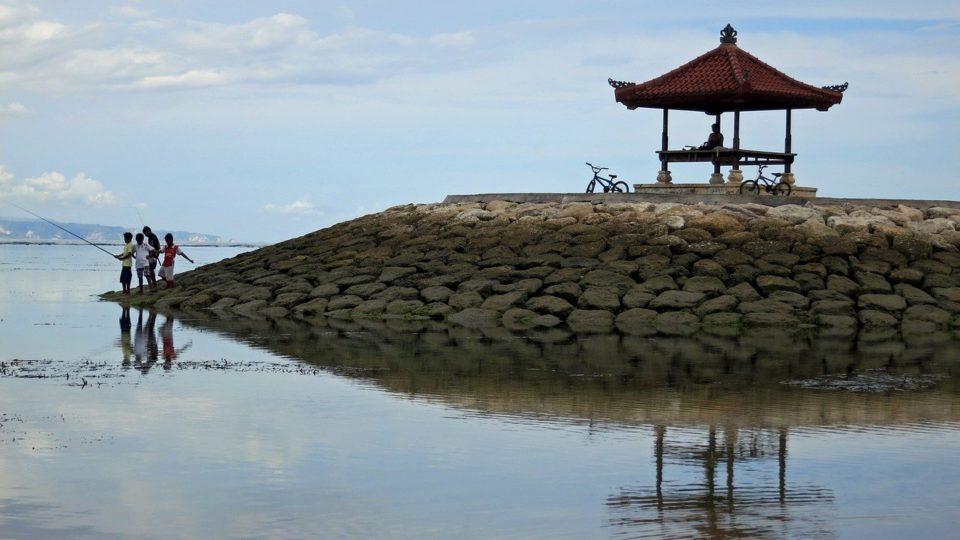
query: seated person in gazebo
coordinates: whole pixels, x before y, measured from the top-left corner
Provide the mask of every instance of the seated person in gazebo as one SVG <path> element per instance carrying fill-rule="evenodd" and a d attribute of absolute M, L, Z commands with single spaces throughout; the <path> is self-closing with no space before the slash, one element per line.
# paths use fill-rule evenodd
<path fill-rule="evenodd" d="M 712 149 L 718 147 L 722 147 L 724 139 L 723 135 L 720 131 L 720 124 L 714 123 L 712 126 L 712 131 L 709 135 L 707 141 L 700 146 L 699 149 Z"/>

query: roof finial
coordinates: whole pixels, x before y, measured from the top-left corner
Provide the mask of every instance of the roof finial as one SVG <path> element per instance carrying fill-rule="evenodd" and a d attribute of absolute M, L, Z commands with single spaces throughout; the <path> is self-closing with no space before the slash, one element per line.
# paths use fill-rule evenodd
<path fill-rule="evenodd" d="M 737 40 L 736 35 L 737 37 L 738 32 L 728 23 L 721 32 L 721 38 L 720 40 L 721 44 L 736 44 Z"/>

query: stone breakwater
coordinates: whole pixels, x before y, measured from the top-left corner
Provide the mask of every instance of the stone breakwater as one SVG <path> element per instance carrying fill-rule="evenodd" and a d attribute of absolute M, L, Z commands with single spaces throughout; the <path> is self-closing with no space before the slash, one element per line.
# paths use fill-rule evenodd
<path fill-rule="evenodd" d="M 786 331 L 818 327 L 841 333 L 883 327 L 914 334 L 960 329 L 960 208 L 944 207 L 825 205 L 704 204 L 621 202 L 517 203 L 504 201 L 408 205 L 365 216 L 182 274 L 175 289 L 142 298 L 160 310 L 205 311 L 215 315 L 305 319 L 422 318 L 443 319 L 469 327 L 502 326 L 513 330 L 564 327 L 574 332 L 621 332 L 639 334 L 685 335 L 701 330 L 732 333 L 751 326 L 779 327 Z"/>

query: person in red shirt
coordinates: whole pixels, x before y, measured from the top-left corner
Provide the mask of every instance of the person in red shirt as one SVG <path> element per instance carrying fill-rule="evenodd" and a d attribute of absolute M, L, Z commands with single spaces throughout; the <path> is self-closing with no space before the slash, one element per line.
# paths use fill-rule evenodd
<path fill-rule="evenodd" d="M 170 288 L 175 286 L 175 278 L 174 263 L 177 255 L 181 255 L 193 264 L 195 262 L 174 243 L 174 239 L 172 233 L 167 233 L 164 238 L 166 243 L 162 250 L 164 258 L 162 264 L 159 275 L 166 282 L 166 288 Z"/>

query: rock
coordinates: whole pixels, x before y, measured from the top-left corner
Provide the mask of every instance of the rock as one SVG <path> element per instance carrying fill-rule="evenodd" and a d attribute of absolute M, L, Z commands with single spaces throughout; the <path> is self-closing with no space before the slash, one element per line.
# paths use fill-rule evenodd
<path fill-rule="evenodd" d="M 669 290 L 677 290 L 678 286 L 672 277 L 664 275 L 651 278 L 645 281 L 641 284 L 645 289 L 657 294 Z"/>
<path fill-rule="evenodd" d="M 689 227 L 693 227 L 707 231 L 714 236 L 718 236 L 724 233 L 731 232 L 742 231 L 746 228 L 738 219 L 728 214 L 713 212 L 691 219 L 687 224 Z"/>
<path fill-rule="evenodd" d="M 441 302 L 432 302 L 427 304 L 417 311 L 416 314 L 435 319 L 443 319 L 455 311 L 448 304 Z"/>
<path fill-rule="evenodd" d="M 763 293 L 768 295 L 775 291 L 788 291 L 798 293 L 802 290 L 800 286 L 795 280 L 779 276 L 771 275 L 761 275 L 756 278 L 756 282 L 758 287 Z"/>
<path fill-rule="evenodd" d="M 364 298 L 368 298 L 377 293 L 387 288 L 387 285 L 381 282 L 371 282 L 369 283 L 359 284 L 348 287 L 344 290 L 344 294 L 349 295 L 355 295 Z"/>
<path fill-rule="evenodd" d="M 960 287 L 950 287 L 948 288 L 935 288 L 931 291 L 933 295 L 937 300 L 960 303 Z"/>
<path fill-rule="evenodd" d="M 669 290 L 661 293 L 649 303 L 649 307 L 659 310 L 667 309 L 669 310 L 676 309 L 691 308 L 696 306 L 706 298 L 705 294 L 697 292 L 678 291 L 674 290 Z"/>
<path fill-rule="evenodd" d="M 692 273 L 695 276 L 699 275 L 712 276 L 721 279 L 727 278 L 728 274 L 727 270 L 719 263 L 714 260 L 707 259 L 697 261 L 691 265 Z"/>
<path fill-rule="evenodd" d="M 599 269 L 592 270 L 585 275 L 581 279 L 579 284 L 584 288 L 597 287 L 612 287 L 619 291 L 619 294 L 623 294 L 637 283 L 634 280 L 619 273 Z"/>
<path fill-rule="evenodd" d="M 362 315 L 370 315 L 383 313 L 386 309 L 387 301 L 383 299 L 371 299 L 364 302 L 353 308 L 354 313 Z"/>
<path fill-rule="evenodd" d="M 291 311 L 296 315 L 301 316 L 306 316 L 319 315 L 326 312 L 329 301 L 327 298 L 316 298 L 294 306 Z"/>
<path fill-rule="evenodd" d="M 417 268 L 405 267 L 384 267 L 377 279 L 378 282 L 384 282 L 389 283 L 401 278 L 417 272 Z"/>
<path fill-rule="evenodd" d="M 232 307 L 231 311 L 236 314 L 249 317 L 256 316 L 257 313 L 267 307 L 267 301 L 262 299 L 258 299 L 247 302 L 237 304 Z"/>
<path fill-rule="evenodd" d="M 945 327 L 949 326 L 952 320 L 952 315 L 948 312 L 935 306 L 924 304 L 909 306 L 903 313 L 903 321 L 924 321 L 933 323 L 938 326 Z"/>
<path fill-rule="evenodd" d="M 812 314 L 827 316 L 848 316 L 853 317 L 856 313 L 853 301 L 848 299 L 844 300 L 820 300 L 813 302 L 810 310 Z"/>
<path fill-rule="evenodd" d="M 834 274 L 827 277 L 827 289 L 847 296 L 852 296 L 860 290 L 860 285 L 848 278 L 844 276 Z"/>
<path fill-rule="evenodd" d="M 511 308 L 504 312 L 502 318 L 502 322 L 505 327 L 512 330 L 523 330 L 535 327 L 533 320 L 538 316 L 535 312 L 529 310 L 518 308 Z"/>
<path fill-rule="evenodd" d="M 449 288 L 441 286 L 433 286 L 431 287 L 426 287 L 420 291 L 420 296 L 427 302 L 446 302 L 454 292 Z"/>
<path fill-rule="evenodd" d="M 794 330 L 799 324 L 799 320 L 795 317 L 791 315 L 781 313 L 765 312 L 753 312 L 744 314 L 744 321 L 748 326 L 765 327 L 781 327 L 788 331 Z"/>
<path fill-rule="evenodd" d="M 654 323 L 659 313 L 653 310 L 638 308 L 633 308 L 620 313 L 615 319 L 615 325 L 620 331 L 628 333 L 649 333 L 653 328 Z"/>
<path fill-rule="evenodd" d="M 550 314 L 541 314 L 534 318 L 532 322 L 535 328 L 552 328 L 562 323 L 562 320 L 554 315 Z"/>
<path fill-rule="evenodd" d="M 632 288 L 625 294 L 621 300 L 623 306 L 627 308 L 643 308 L 648 306 L 648 304 L 657 296 L 648 290 L 642 285 L 637 285 Z"/>
<path fill-rule="evenodd" d="M 308 298 L 307 294 L 299 292 L 289 292 L 278 295 L 270 305 L 274 307 L 281 307 L 288 309 L 303 302 Z"/>
<path fill-rule="evenodd" d="M 260 315 L 271 318 L 275 318 L 277 319 L 286 317 L 289 313 L 289 310 L 283 307 L 279 306 L 269 306 L 259 311 Z"/>
<path fill-rule="evenodd" d="M 420 309 L 424 306 L 423 302 L 416 300 L 408 300 L 396 299 L 386 304 L 385 312 L 390 315 L 409 315 Z"/>
<path fill-rule="evenodd" d="M 408 299 L 410 300 L 419 298 L 419 292 L 417 289 L 410 287 L 390 286 L 385 289 L 372 295 L 371 298 L 382 299 L 388 302 L 398 299 Z"/>
<path fill-rule="evenodd" d="M 272 292 L 268 287 L 262 286 L 250 288 L 238 298 L 240 303 L 244 303 L 256 300 L 269 300 L 272 296 Z"/>
<path fill-rule="evenodd" d="M 729 295 L 723 295 L 705 301 L 694 309 L 694 313 L 701 318 L 712 313 L 727 312 L 732 312 L 740 302 L 735 296 Z"/>
<path fill-rule="evenodd" d="M 697 332 L 700 326 L 700 322 L 698 317 L 691 313 L 683 311 L 668 311 L 659 314 L 653 324 L 660 334 L 671 335 L 688 336 Z"/>
<path fill-rule="evenodd" d="M 714 241 L 702 241 L 690 244 L 686 247 L 688 252 L 704 257 L 709 257 L 727 249 L 727 245 L 723 243 Z"/>
<path fill-rule="evenodd" d="M 767 217 L 778 218 L 788 222 L 793 225 L 797 225 L 813 218 L 819 219 L 822 223 L 823 219 L 815 209 L 796 205 L 782 205 L 770 209 L 767 213 Z"/>
<path fill-rule="evenodd" d="M 859 285 L 861 293 L 890 293 L 892 290 L 890 283 L 881 275 L 869 272 L 855 272 L 854 278 Z"/>
<path fill-rule="evenodd" d="M 813 263 L 808 263 L 794 266 L 793 271 L 795 274 L 810 273 L 820 277 L 820 278 L 824 278 L 828 275 L 827 269 L 822 263 L 817 262 Z"/>
<path fill-rule="evenodd" d="M 896 317 L 887 313 L 868 309 L 869 310 L 861 310 L 858 315 L 862 327 L 867 328 L 880 328 L 897 326 L 899 322 Z"/>
<path fill-rule="evenodd" d="M 857 328 L 858 324 L 857 320 L 854 316 L 846 315 L 833 315 L 821 314 L 814 319 L 818 326 L 832 328 L 853 329 Z"/>
<path fill-rule="evenodd" d="M 810 300 L 804 295 L 790 291 L 783 290 L 779 290 L 768 295 L 768 299 L 786 304 L 798 309 L 805 309 L 810 304 Z"/>
<path fill-rule="evenodd" d="M 484 300 L 480 307 L 483 309 L 502 312 L 523 302 L 527 299 L 527 293 L 523 291 L 515 291 L 503 294 L 491 296 Z"/>
<path fill-rule="evenodd" d="M 327 307 L 328 311 L 333 311 L 343 309 L 351 309 L 361 304 L 365 299 L 355 295 L 339 295 L 330 299 Z"/>
<path fill-rule="evenodd" d="M 763 299 L 755 301 L 741 302 L 736 310 L 744 314 L 757 313 L 768 313 L 791 314 L 795 311 L 794 307 L 788 304 L 769 299 Z"/>
<path fill-rule="evenodd" d="M 616 288 L 610 287 L 590 287 L 585 290 L 579 299 L 577 307 L 581 309 L 604 309 L 612 311 L 619 310 L 621 302 Z"/>
<path fill-rule="evenodd" d="M 578 302 L 579 298 L 582 293 L 582 289 L 578 284 L 571 282 L 563 282 L 546 288 L 543 292 L 546 295 L 555 296 L 564 299 L 572 304 Z"/>
<path fill-rule="evenodd" d="M 555 315 L 563 319 L 574 310 L 574 306 L 566 300 L 555 296 L 543 295 L 529 299 L 526 304 L 526 308 L 538 313 L 545 313 Z"/>
<path fill-rule="evenodd" d="M 475 307 L 471 307 L 448 316 L 448 320 L 454 323 L 470 328 L 485 328 L 497 326 L 499 314 L 494 311 L 481 309 Z"/>
<path fill-rule="evenodd" d="M 735 297 L 742 301 L 754 301 L 759 300 L 763 297 L 749 284 L 744 282 L 736 285 L 727 289 L 726 293 Z"/>
<path fill-rule="evenodd" d="M 206 308 L 207 310 L 215 312 L 225 312 L 230 308 L 238 302 L 236 298 L 225 297 L 221 298 Z"/>
<path fill-rule="evenodd" d="M 572 311 L 566 319 L 566 323 L 571 330 L 577 333 L 607 333 L 613 329 L 615 318 L 613 314 L 605 310 L 581 310 L 577 309 Z"/>
<path fill-rule="evenodd" d="M 743 322 L 743 317 L 740 313 L 726 312 L 722 312 L 718 313 L 714 313 L 704 316 L 702 323 L 705 326 L 740 326 Z"/>
<path fill-rule="evenodd" d="M 824 289 L 825 287 L 823 278 L 817 274 L 803 272 L 805 273 L 799 273 L 794 275 L 793 278 L 799 285 L 803 293 L 807 293 L 811 291 Z"/>
<path fill-rule="evenodd" d="M 888 294 L 864 294 L 859 296 L 858 300 L 858 304 L 861 309 L 868 310 L 876 310 L 890 312 L 896 312 L 903 311 L 907 306 L 906 300 L 902 297 L 898 295 Z"/>
<path fill-rule="evenodd" d="M 472 279 L 461 282 L 457 290 L 460 293 L 475 292 L 482 295 L 488 294 L 492 292 L 493 286 L 499 284 L 499 281 L 491 279 Z"/>
<path fill-rule="evenodd" d="M 894 286 L 894 291 L 899 295 L 903 297 L 909 305 L 922 304 L 935 304 L 936 300 L 927 293 L 920 289 L 906 283 L 899 283 Z"/>
<path fill-rule="evenodd" d="M 748 264 L 753 262 L 753 258 L 744 253 L 738 249 L 728 248 L 713 255 L 713 260 L 722 266 L 727 268 L 731 268 L 740 264 Z"/>
<path fill-rule="evenodd" d="M 471 292 L 452 294 L 448 299 L 447 303 L 454 309 L 459 311 L 480 306 L 483 302 L 483 297 L 478 292 L 472 291 Z"/>
<path fill-rule="evenodd" d="M 916 269 L 904 268 L 899 268 L 891 271 L 889 275 L 890 281 L 894 283 L 907 283 L 915 285 L 921 283 L 924 277 L 924 273 Z"/>
<path fill-rule="evenodd" d="M 723 293 L 726 289 L 725 285 L 719 278 L 710 276 L 695 276 L 687 279 L 683 285 L 683 290 L 689 292 L 702 293 L 713 296 Z"/>

